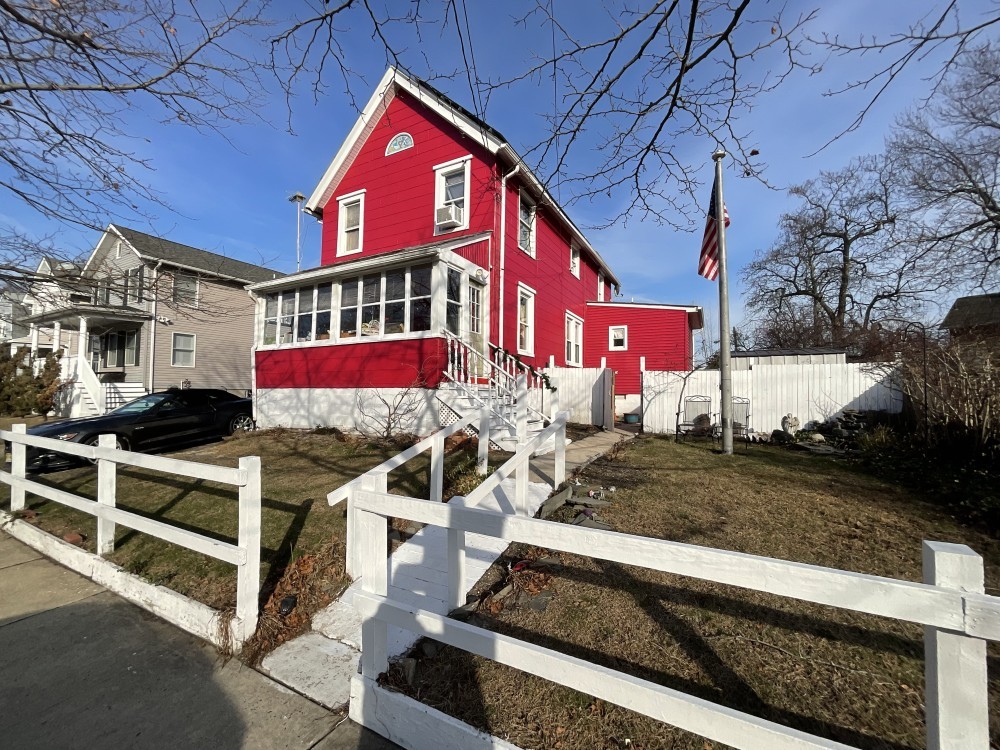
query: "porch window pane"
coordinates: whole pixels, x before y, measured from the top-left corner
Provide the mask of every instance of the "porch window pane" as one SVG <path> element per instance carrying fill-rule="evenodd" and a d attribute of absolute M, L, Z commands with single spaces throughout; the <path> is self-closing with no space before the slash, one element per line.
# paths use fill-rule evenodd
<path fill-rule="evenodd" d="M 313 297 L 314 291 L 313 287 L 301 288 L 298 292 L 299 310 L 299 314 L 312 312 L 313 308 Z"/>
<path fill-rule="evenodd" d="M 362 336 L 376 336 L 380 334 L 380 305 L 376 304 L 374 305 L 366 305 L 361 308 L 361 319 L 360 332 Z"/>
<path fill-rule="evenodd" d="M 456 335 L 461 335 L 461 297 L 462 275 L 457 269 L 449 268 L 447 278 L 447 299 L 446 322 L 447 329 L 452 333 Z"/>
<path fill-rule="evenodd" d="M 381 288 L 381 274 L 374 274 L 363 277 L 362 304 L 378 303 L 380 298 Z"/>
<path fill-rule="evenodd" d="M 353 337 L 357 335 L 357 308 L 351 308 L 349 309 L 342 309 L 340 317 L 341 321 L 340 326 L 340 338 Z"/>
<path fill-rule="evenodd" d="M 331 317 L 331 312 L 327 310 L 327 311 L 316 312 L 316 340 L 324 340 L 329 339 L 330 335 Z"/>
<path fill-rule="evenodd" d="M 330 310 L 332 302 L 332 286 L 329 284 L 324 284 L 319 287 L 317 295 L 317 310 Z"/>
<path fill-rule="evenodd" d="M 279 337 L 279 343 L 282 344 L 292 343 L 293 322 L 294 318 L 290 316 L 280 318 Z"/>
<path fill-rule="evenodd" d="M 385 304 L 385 317 L 384 332 L 388 334 L 404 332 L 405 318 L 405 302 L 394 302 Z"/>
<path fill-rule="evenodd" d="M 278 299 L 278 295 L 275 293 L 271 293 L 266 296 L 265 301 L 265 318 L 273 318 L 277 317 Z"/>
<path fill-rule="evenodd" d="M 342 307 L 346 308 L 356 306 L 358 301 L 358 278 L 347 279 L 342 282 L 341 299 Z"/>
<path fill-rule="evenodd" d="M 426 331 L 430 330 L 431 324 L 431 303 L 429 298 L 411 300 L 410 311 L 410 331 Z"/>
<path fill-rule="evenodd" d="M 294 315 L 295 309 L 295 290 L 289 290 L 282 293 L 281 306 L 281 310 L 282 316 L 290 316 Z"/>
<path fill-rule="evenodd" d="M 405 270 L 387 272 L 386 277 L 386 300 L 401 300 L 405 298 Z"/>
<path fill-rule="evenodd" d="M 296 341 L 308 341 L 312 340 L 312 331 L 313 317 L 311 313 L 302 314 L 297 317 L 296 336 Z"/>
<path fill-rule="evenodd" d="M 411 297 L 429 296 L 431 293 L 431 265 L 413 267 L 410 272 L 410 291 Z"/>
<path fill-rule="evenodd" d="M 263 344 L 266 345 L 272 345 L 276 343 L 276 337 L 277 321 L 275 319 L 265 321 Z"/>

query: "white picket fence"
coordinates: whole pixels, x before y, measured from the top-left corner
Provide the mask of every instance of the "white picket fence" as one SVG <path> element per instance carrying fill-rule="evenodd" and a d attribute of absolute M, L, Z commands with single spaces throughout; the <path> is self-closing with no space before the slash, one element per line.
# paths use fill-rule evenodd
<path fill-rule="evenodd" d="M 902 410 L 903 396 L 895 381 L 895 369 L 890 365 L 850 364 L 780 365 L 756 366 L 749 370 L 732 372 L 732 394 L 734 398 L 747 398 L 750 402 L 750 429 L 765 434 L 781 427 L 782 416 L 793 414 L 804 427 L 809 421 L 823 421 L 839 414 L 845 409 L 897 412 Z M 718 423 L 721 405 L 719 370 L 700 370 L 691 372 L 648 371 L 642 372 L 643 430 L 654 433 L 673 433 L 686 397 L 707 395 L 711 400 L 712 423 Z"/>
<path fill-rule="evenodd" d="M 394 700 L 375 681 L 388 667 L 386 643 L 388 625 L 398 627 L 572 688 L 726 745 L 753 750 L 803 748 L 844 749 L 846 745 L 813 735 L 534 644 L 440 615 L 388 596 L 387 518 L 396 517 L 448 529 L 449 538 L 482 535 L 748 589 L 923 625 L 925 629 L 927 746 L 939 750 L 987 750 L 989 744 L 986 640 L 1000 640 L 1000 598 L 984 595 L 984 571 L 981 557 L 964 545 L 924 542 L 924 584 L 583 527 L 393 495 L 369 483 L 350 494 L 351 512 L 356 513 L 363 574 L 354 602 L 362 619 L 362 672 L 352 687 L 351 717 L 378 732 L 391 725 L 420 723 L 422 730 L 392 737 L 411 750 L 438 750 L 454 722 L 415 702 Z M 508 743 L 479 736 L 455 747 L 511 747 Z"/>
<path fill-rule="evenodd" d="M 113 552 L 117 524 L 232 564 L 237 567 L 237 596 L 235 616 L 231 625 L 232 640 L 237 647 L 256 631 L 260 582 L 261 493 L 261 462 L 258 456 L 240 457 L 238 469 L 118 450 L 115 435 L 101 435 L 97 446 L 85 445 L 49 438 L 27 435 L 25 424 L 17 424 L 9 431 L 0 431 L 0 439 L 11 444 L 11 472 L 0 471 L 0 480 L 11 487 L 10 511 L 13 515 L 24 508 L 27 492 L 96 517 L 97 521 L 96 547 L 99 556 Z M 137 467 L 195 479 L 231 485 L 238 487 L 238 543 L 233 544 L 118 508 L 116 504 L 117 469 L 119 465 Z M 28 479 L 26 471 L 26 450 L 28 446 L 96 461 L 98 478 L 97 501 Z M 170 611 L 178 606 L 175 598 L 166 609 L 149 607 L 184 628 L 191 616 Z M 151 603 L 147 599 L 139 602 L 143 607 Z"/>

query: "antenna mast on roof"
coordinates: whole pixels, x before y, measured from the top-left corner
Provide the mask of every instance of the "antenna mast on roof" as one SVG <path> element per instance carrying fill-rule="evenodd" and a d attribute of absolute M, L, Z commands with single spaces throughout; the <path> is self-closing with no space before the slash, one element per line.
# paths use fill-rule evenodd
<path fill-rule="evenodd" d="M 296 272 L 301 271 L 301 226 L 302 204 L 306 197 L 300 192 L 296 192 L 288 198 L 289 202 L 296 203 Z"/>

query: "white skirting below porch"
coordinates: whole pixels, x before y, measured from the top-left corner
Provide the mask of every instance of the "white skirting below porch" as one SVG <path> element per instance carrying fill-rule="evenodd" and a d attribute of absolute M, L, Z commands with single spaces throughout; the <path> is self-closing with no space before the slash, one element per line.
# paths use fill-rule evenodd
<path fill-rule="evenodd" d="M 410 433 L 422 436 L 428 435 L 441 427 L 436 390 L 424 388 L 276 388 L 272 389 L 258 389 L 255 394 L 255 417 L 259 428 L 283 427 L 300 428 L 330 427 L 369 434 L 383 434 L 388 420 L 393 420 L 393 433 Z"/>

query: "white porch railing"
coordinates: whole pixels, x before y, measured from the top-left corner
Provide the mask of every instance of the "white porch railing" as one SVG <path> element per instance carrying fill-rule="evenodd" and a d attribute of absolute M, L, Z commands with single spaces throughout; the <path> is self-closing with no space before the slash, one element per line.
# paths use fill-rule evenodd
<path fill-rule="evenodd" d="M 448 529 L 448 535 L 478 534 L 642 568 L 686 576 L 923 625 L 925 629 L 927 746 L 939 750 L 986 750 L 989 746 L 986 640 L 1000 640 L 1000 598 L 984 595 L 983 559 L 966 546 L 924 541 L 924 583 L 915 583 L 734 552 L 574 526 L 389 494 L 369 482 L 351 495 L 361 553 L 361 589 L 353 600 L 362 618 L 362 674 L 357 694 L 352 690 L 351 717 L 377 731 L 382 725 L 369 707 L 378 705 L 377 676 L 387 669 L 386 628 L 393 625 L 572 688 L 726 745 L 754 750 L 792 748 L 844 749 L 846 745 L 813 735 L 525 641 L 461 622 L 388 597 L 386 517 L 397 517 Z M 429 728 L 406 745 L 409 749 L 434 747 L 434 730 Z M 427 722 L 430 711 L 423 711 L 420 719 Z"/>
<path fill-rule="evenodd" d="M 105 414 L 106 408 L 104 389 L 86 357 L 75 356 L 62 356 L 61 361 L 62 379 L 67 380 L 73 380 L 83 389 L 97 410 L 99 414 Z"/>
<path fill-rule="evenodd" d="M 10 509 L 12 513 L 23 510 L 27 492 L 96 517 L 97 521 L 97 554 L 104 555 L 113 552 L 116 523 L 140 532 L 235 565 L 237 569 L 237 596 L 235 617 L 231 627 L 233 641 L 239 646 L 254 632 L 257 624 L 260 568 L 261 504 L 261 462 L 258 456 L 241 457 L 238 469 L 118 450 L 114 435 L 100 435 L 98 447 L 25 434 L 25 424 L 13 425 L 12 431 L 0 431 L 0 439 L 11 443 L 11 472 L 0 471 L 0 480 L 11 487 Z M 238 539 L 235 545 L 115 507 L 118 464 L 231 485 L 238 487 Z M 97 501 L 26 479 L 26 446 L 34 447 L 97 461 Z"/>

